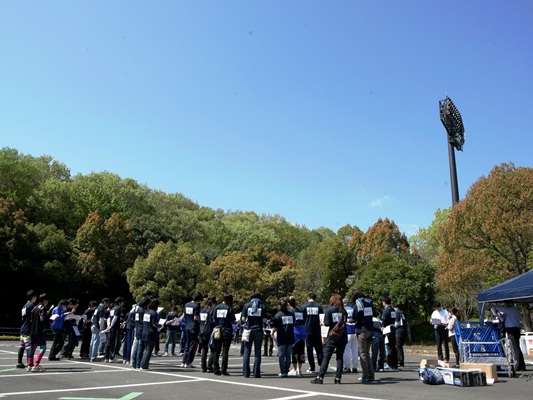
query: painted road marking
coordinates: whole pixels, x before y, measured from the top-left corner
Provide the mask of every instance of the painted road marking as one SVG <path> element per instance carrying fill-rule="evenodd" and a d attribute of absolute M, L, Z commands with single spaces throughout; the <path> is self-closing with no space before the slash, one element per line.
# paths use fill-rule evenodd
<path fill-rule="evenodd" d="M 97 398 L 77 397 L 61 397 L 57 399 L 59 400 L 130 400 L 144 393 L 142 392 L 133 392 L 120 398 Z"/>

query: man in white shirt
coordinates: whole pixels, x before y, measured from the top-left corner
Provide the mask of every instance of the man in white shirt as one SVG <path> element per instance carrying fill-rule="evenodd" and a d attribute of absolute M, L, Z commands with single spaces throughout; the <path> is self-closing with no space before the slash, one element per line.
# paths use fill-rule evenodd
<path fill-rule="evenodd" d="M 435 302 L 435 309 L 431 316 L 431 323 L 435 330 L 435 334 L 437 346 L 438 359 L 443 360 L 447 362 L 449 361 L 449 342 L 448 333 L 446 328 L 449 319 L 448 312 L 442 308 L 440 302 Z M 443 354 L 442 347 L 444 344 L 444 357 Z"/>

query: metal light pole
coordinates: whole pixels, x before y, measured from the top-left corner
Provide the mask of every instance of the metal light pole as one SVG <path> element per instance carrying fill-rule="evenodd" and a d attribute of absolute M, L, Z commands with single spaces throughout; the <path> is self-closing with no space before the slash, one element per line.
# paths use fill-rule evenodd
<path fill-rule="evenodd" d="M 448 146 L 450 170 L 450 174 L 452 195 L 452 205 L 459 203 L 459 195 L 457 175 L 454 148 L 461 151 L 464 143 L 464 128 L 461 116 L 458 110 L 451 99 L 447 95 L 444 100 L 439 101 L 440 118 L 447 132 L 448 140 Z"/>

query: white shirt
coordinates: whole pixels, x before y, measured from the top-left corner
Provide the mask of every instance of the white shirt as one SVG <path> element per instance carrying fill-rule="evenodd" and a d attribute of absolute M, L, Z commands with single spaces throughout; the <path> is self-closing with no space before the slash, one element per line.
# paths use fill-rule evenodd
<path fill-rule="evenodd" d="M 440 320 L 442 325 L 443 324 L 448 324 L 449 320 L 449 316 L 447 311 L 446 310 L 441 308 L 440 312 L 439 310 L 434 310 L 431 316 L 431 320 Z M 434 324 L 434 328 L 436 329 L 438 325 Z"/>

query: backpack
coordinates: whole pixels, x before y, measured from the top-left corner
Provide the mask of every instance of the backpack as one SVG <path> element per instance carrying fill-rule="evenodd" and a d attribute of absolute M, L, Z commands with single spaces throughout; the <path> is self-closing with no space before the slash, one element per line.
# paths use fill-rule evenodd
<path fill-rule="evenodd" d="M 331 330 L 329 333 L 329 337 L 330 337 L 334 340 L 339 340 L 342 336 L 344 334 L 345 328 L 345 317 L 343 313 L 341 317 L 336 324 Z"/>
<path fill-rule="evenodd" d="M 423 383 L 426 384 L 433 385 L 444 384 L 444 380 L 441 374 L 437 369 L 431 368 L 426 367 L 422 372 L 421 375 Z"/>

